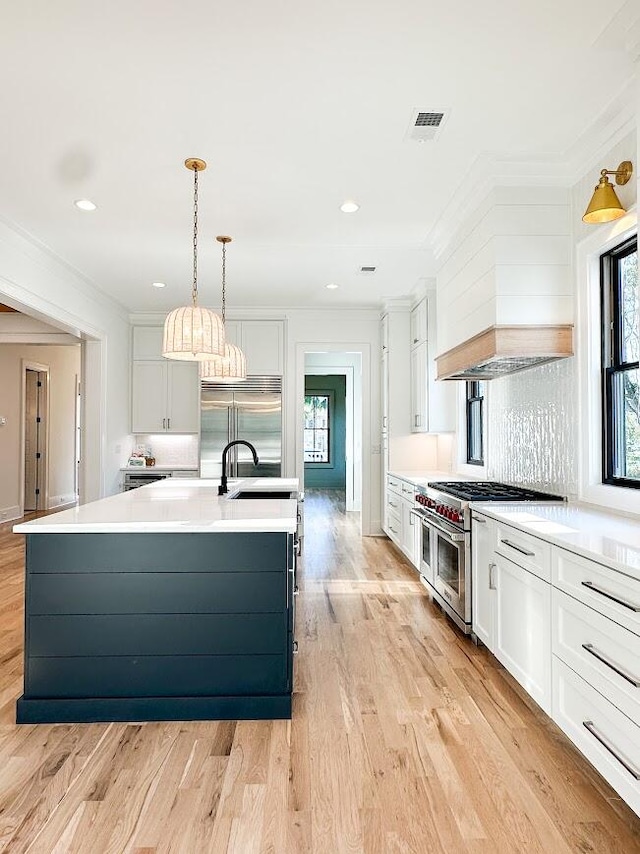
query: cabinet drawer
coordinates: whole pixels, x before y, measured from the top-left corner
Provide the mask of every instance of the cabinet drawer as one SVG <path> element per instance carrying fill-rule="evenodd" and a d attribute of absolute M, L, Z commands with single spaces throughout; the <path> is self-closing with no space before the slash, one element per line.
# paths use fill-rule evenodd
<path fill-rule="evenodd" d="M 389 474 L 387 477 L 387 489 L 399 495 L 403 494 L 402 493 L 402 481 L 398 478 Z"/>
<path fill-rule="evenodd" d="M 391 539 L 400 547 L 401 542 L 401 522 L 399 517 L 388 512 L 387 521 L 387 532 Z"/>
<path fill-rule="evenodd" d="M 558 547 L 553 548 L 553 584 L 575 598 L 585 603 L 600 613 L 610 618 L 636 635 L 640 635 L 640 581 L 596 562 L 589 560 Z"/>
<path fill-rule="evenodd" d="M 495 527 L 496 536 L 495 545 L 495 551 L 546 581 L 551 582 L 551 545 L 548 543 L 521 531 L 498 522 Z"/>
<path fill-rule="evenodd" d="M 640 638 L 607 618 L 561 591 L 554 589 L 552 593 L 553 652 L 589 683 L 634 721 L 640 721 Z"/>
<path fill-rule="evenodd" d="M 559 659 L 553 656 L 553 717 L 556 722 L 578 748 L 636 813 L 640 814 L 640 728 Z"/>
<path fill-rule="evenodd" d="M 399 495 L 391 491 L 387 491 L 387 496 L 386 500 L 387 506 L 387 514 L 397 516 L 400 520 L 402 501 Z"/>
<path fill-rule="evenodd" d="M 401 493 L 404 498 L 408 499 L 413 503 L 415 496 L 415 487 L 414 485 L 404 481 L 401 481 Z"/>

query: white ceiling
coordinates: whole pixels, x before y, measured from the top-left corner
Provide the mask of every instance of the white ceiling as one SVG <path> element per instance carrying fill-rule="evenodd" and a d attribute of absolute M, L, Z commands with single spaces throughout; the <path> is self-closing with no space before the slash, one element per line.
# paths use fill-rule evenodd
<path fill-rule="evenodd" d="M 186 301 L 190 289 L 192 176 L 182 165 L 187 156 L 203 157 L 210 166 L 200 177 L 200 286 L 204 303 L 216 304 L 219 295 L 220 249 L 213 236 L 225 232 L 235 238 L 228 250 L 229 306 L 374 305 L 384 296 L 407 294 L 419 279 L 436 271 L 428 237 L 465 174 L 481 153 L 536 159 L 564 156 L 633 73 L 632 58 L 600 36 L 625 3 L 621 0 L 531 0 L 527 7 L 509 0 L 440 0 L 322 0 L 238 0 L 233 4 L 210 0 L 55 0 L 23 0 L 3 6 L 0 34 L 0 115 L 0 214 L 30 232 L 131 311 L 165 310 Z M 448 119 L 437 141 L 422 144 L 403 141 L 415 107 L 448 111 Z M 71 203 L 86 196 L 99 206 L 95 213 L 80 213 Z M 350 197 L 362 204 L 358 214 L 344 215 L 338 206 Z M 377 265 L 374 277 L 357 273 L 361 265 Z M 168 283 L 162 292 L 149 286 L 156 279 Z"/>

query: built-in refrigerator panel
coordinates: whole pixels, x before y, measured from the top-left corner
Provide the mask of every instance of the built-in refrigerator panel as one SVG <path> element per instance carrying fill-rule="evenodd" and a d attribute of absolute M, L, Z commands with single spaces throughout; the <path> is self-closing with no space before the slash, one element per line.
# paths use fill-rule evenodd
<path fill-rule="evenodd" d="M 227 477 L 282 476 L 282 410 L 281 377 L 249 377 L 246 382 L 225 386 L 203 381 L 201 393 L 201 432 L 200 477 L 220 478 L 222 451 L 227 443 L 236 439 L 244 439 L 255 446 L 259 459 L 258 467 L 254 466 L 251 453 L 247 447 L 236 446 L 228 452 Z"/>
<path fill-rule="evenodd" d="M 235 392 L 236 425 L 236 436 L 249 442 L 255 447 L 259 458 L 258 467 L 254 466 L 249 448 L 237 446 L 237 476 L 242 477 L 260 476 L 281 477 L 282 430 L 281 395 L 268 392 Z"/>
<path fill-rule="evenodd" d="M 222 452 L 225 446 L 229 442 L 232 431 L 233 397 L 233 392 L 211 388 L 203 388 L 201 392 L 201 425 L 200 448 L 200 477 L 205 478 L 214 478 L 219 479 L 221 475 L 221 462 Z"/>

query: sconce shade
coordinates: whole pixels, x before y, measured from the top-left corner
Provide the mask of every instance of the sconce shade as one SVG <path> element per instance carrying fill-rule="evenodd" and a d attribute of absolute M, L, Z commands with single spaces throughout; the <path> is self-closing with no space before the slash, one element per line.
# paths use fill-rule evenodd
<path fill-rule="evenodd" d="M 223 354 L 225 346 L 224 326 L 220 317 L 209 309 L 193 305 L 178 308 L 169 313 L 165 321 L 162 353 L 165 358 L 180 360 L 203 361 Z"/>
<path fill-rule="evenodd" d="M 622 217 L 626 212 L 619 200 L 614 188 L 606 176 L 603 176 L 594 191 L 592 198 L 582 219 L 586 223 L 593 224 L 609 222 Z"/>
<path fill-rule="evenodd" d="M 233 383 L 245 381 L 247 376 L 246 359 L 244 353 L 240 348 L 232 344 L 226 344 L 223 356 L 205 361 L 201 361 L 199 367 L 200 379 L 222 383 Z"/>

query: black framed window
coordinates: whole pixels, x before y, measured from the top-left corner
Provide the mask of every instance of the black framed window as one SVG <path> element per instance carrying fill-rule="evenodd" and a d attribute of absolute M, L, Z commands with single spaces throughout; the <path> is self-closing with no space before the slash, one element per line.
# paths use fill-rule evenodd
<path fill-rule="evenodd" d="M 316 394 L 305 396 L 304 415 L 304 463 L 330 464 L 330 420 L 331 416 L 330 395 Z"/>
<path fill-rule="evenodd" d="M 466 425 L 467 429 L 466 452 L 466 460 L 469 465 L 484 465 L 483 409 L 484 405 L 484 381 L 466 381 Z"/>
<path fill-rule="evenodd" d="M 640 338 L 637 236 L 601 256 L 603 402 L 603 482 L 626 487 L 640 488 L 640 374 L 639 370 Z"/>

